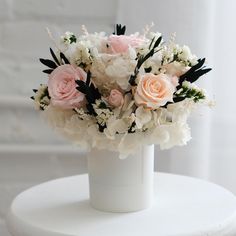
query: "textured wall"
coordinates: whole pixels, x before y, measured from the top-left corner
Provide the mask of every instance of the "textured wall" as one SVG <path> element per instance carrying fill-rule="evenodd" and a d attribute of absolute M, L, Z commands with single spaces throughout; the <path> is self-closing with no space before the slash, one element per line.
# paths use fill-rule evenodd
<path fill-rule="evenodd" d="M 39 118 L 39 113 L 34 110 L 32 103 L 29 98 L 32 94 L 32 88 L 35 88 L 46 79 L 45 75 L 41 73 L 42 67 L 37 59 L 40 57 L 45 57 L 49 56 L 49 45 L 52 46 L 44 27 L 49 27 L 56 37 L 68 30 L 76 33 L 80 33 L 80 25 L 85 24 L 89 31 L 106 31 L 111 32 L 116 18 L 117 5 L 117 1 L 102 0 L 98 1 L 86 0 L 88 1 L 62 0 L 42 0 L 38 1 L 28 0 L 0 0 L 0 236 L 8 236 L 4 223 L 4 216 L 12 200 L 18 193 L 27 188 L 38 183 L 54 178 L 86 172 L 86 166 L 85 155 L 79 150 L 72 147 L 62 139 L 57 137 Z"/>

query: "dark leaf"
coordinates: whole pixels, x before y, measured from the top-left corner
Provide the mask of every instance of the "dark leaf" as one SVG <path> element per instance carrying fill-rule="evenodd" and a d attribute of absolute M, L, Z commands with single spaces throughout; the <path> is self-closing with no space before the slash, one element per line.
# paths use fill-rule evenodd
<path fill-rule="evenodd" d="M 182 101 L 186 98 L 184 97 L 174 97 L 173 100 L 175 103 Z"/>
<path fill-rule="evenodd" d="M 89 114 L 92 115 L 96 116 L 97 115 L 96 112 L 95 112 L 93 107 L 92 104 L 88 103 L 86 106 L 87 109 Z"/>
<path fill-rule="evenodd" d="M 152 69 L 151 65 L 150 67 L 146 68 L 144 68 L 144 69 L 146 73 L 150 73 Z"/>
<path fill-rule="evenodd" d="M 77 90 L 81 91 L 80 92 L 85 94 L 86 96 L 88 94 L 89 90 L 89 86 L 87 86 L 85 82 L 81 80 L 76 80 L 76 82 L 78 85 Z"/>
<path fill-rule="evenodd" d="M 155 39 L 155 37 L 153 37 L 149 45 L 149 50 L 150 50 Z"/>
<path fill-rule="evenodd" d="M 129 82 L 131 86 L 135 86 L 136 85 L 135 78 L 136 80 L 136 75 L 131 75 L 129 81 Z"/>
<path fill-rule="evenodd" d="M 29 97 L 33 100 L 35 100 L 34 96 Z"/>
<path fill-rule="evenodd" d="M 212 70 L 211 68 L 206 68 L 208 69 L 201 69 L 197 71 L 195 71 L 193 75 L 191 76 L 193 77 L 187 78 L 186 77 L 186 81 L 188 81 L 192 83 L 195 82 L 198 78 Z"/>
<path fill-rule="evenodd" d="M 41 59 L 39 59 L 41 63 L 49 67 L 50 68 L 55 69 L 57 66 L 54 61 L 47 59 L 39 58 Z"/>
<path fill-rule="evenodd" d="M 70 44 L 75 43 L 76 43 L 77 39 L 75 35 L 73 35 L 75 34 L 71 35 L 70 40 Z"/>
<path fill-rule="evenodd" d="M 89 86 L 90 85 L 91 77 L 91 73 L 92 72 L 88 71 L 86 81 L 86 85 Z"/>
<path fill-rule="evenodd" d="M 133 126 L 134 128 L 136 124 L 135 121 L 133 121 L 128 131 L 128 133 L 132 133 L 136 132 L 132 130 Z"/>
<path fill-rule="evenodd" d="M 205 61 L 205 58 L 202 59 L 199 59 L 197 64 L 193 66 L 184 74 L 180 76 L 180 81 L 185 78 L 192 74 L 193 73 L 195 73 L 193 72 L 201 68 L 203 65 Z"/>
<path fill-rule="evenodd" d="M 204 68 L 205 58 L 201 59 L 199 59 L 197 64 L 191 67 L 185 74 L 181 75 L 179 80 L 179 84 L 177 88 L 177 89 L 181 88 L 182 84 L 184 81 L 188 81 L 192 83 L 196 81 L 198 78 L 207 73 L 212 69 L 210 68 Z"/>
<path fill-rule="evenodd" d="M 33 92 L 36 93 L 37 93 L 38 90 L 37 89 L 33 89 Z"/>
<path fill-rule="evenodd" d="M 70 64 L 69 60 L 67 59 L 65 55 L 61 52 L 60 53 L 60 57 L 63 62 L 64 60 L 64 64 Z"/>
<path fill-rule="evenodd" d="M 154 55 L 157 51 L 154 50 L 159 46 L 159 45 L 162 39 L 161 35 L 155 42 L 153 47 L 152 48 L 145 56 L 141 56 L 139 59 L 136 67 L 139 69 L 145 61 Z M 152 41 L 151 44 L 153 44 Z"/>
<path fill-rule="evenodd" d="M 102 126 L 101 124 L 97 123 L 98 125 L 99 131 L 101 132 L 105 131 L 104 130 L 107 126 L 106 125 Z"/>
<path fill-rule="evenodd" d="M 96 100 L 101 98 L 101 94 L 99 92 L 97 88 L 96 89 L 93 83 L 90 83 L 90 78 L 91 74 L 92 73 L 88 72 L 87 81 L 85 82 L 81 80 L 77 80 L 76 82 L 78 85 L 78 87 L 76 89 L 82 93 L 85 94 L 86 100 L 87 98 L 88 103 L 92 104 L 95 103 Z"/>
<path fill-rule="evenodd" d="M 98 89 L 96 88 L 95 88 L 94 84 L 91 83 L 90 86 L 91 92 L 92 90 L 93 98 L 94 103 L 95 101 L 96 100 L 101 98 L 101 95 Z"/>
<path fill-rule="evenodd" d="M 50 69 L 45 69 L 47 70 L 43 70 L 42 72 L 48 74 L 52 74 L 50 73 L 54 70 Z"/>
<path fill-rule="evenodd" d="M 205 62 L 205 58 L 201 58 L 203 59 L 198 59 L 198 63 L 190 68 L 193 70 L 196 70 L 201 68 L 204 64 Z"/>
<path fill-rule="evenodd" d="M 154 48 L 158 47 L 162 39 L 162 36 L 160 36 L 156 41 L 153 48 Z"/>
<path fill-rule="evenodd" d="M 115 27 L 115 31 L 112 33 L 115 35 L 124 35 L 126 30 L 126 26 L 121 27 L 123 26 L 120 24 L 116 24 Z"/>
<path fill-rule="evenodd" d="M 57 57 L 51 48 L 50 47 L 50 52 L 54 60 L 59 67 L 60 65 L 60 63 Z"/>

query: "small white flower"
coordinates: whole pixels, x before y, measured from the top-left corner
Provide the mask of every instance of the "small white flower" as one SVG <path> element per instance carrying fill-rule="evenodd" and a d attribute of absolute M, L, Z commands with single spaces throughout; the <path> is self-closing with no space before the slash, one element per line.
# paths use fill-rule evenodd
<path fill-rule="evenodd" d="M 188 46 L 184 45 L 182 48 L 182 50 L 179 54 L 178 56 L 180 60 L 184 61 L 188 61 L 193 65 L 197 63 L 197 57 L 193 54 L 191 52 L 190 48 Z"/>
<path fill-rule="evenodd" d="M 34 100 L 35 108 L 39 110 L 42 109 L 44 110 L 50 103 L 50 101 L 48 95 L 47 89 L 48 89 L 47 85 L 43 84 L 41 84 L 36 93 L 34 97 L 33 96 Z"/>

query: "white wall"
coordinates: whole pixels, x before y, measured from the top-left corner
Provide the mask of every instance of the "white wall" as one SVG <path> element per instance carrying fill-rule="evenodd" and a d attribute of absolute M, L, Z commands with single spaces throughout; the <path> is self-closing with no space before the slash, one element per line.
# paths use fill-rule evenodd
<path fill-rule="evenodd" d="M 78 149 L 71 147 L 69 143 L 58 137 L 49 129 L 40 118 L 38 112 L 34 110 L 33 104 L 29 98 L 32 94 L 32 88 L 37 88 L 40 82 L 44 82 L 46 78 L 42 71 L 43 67 L 38 60 L 39 57 L 47 58 L 49 55 L 49 46 L 52 46 L 44 27 L 49 27 L 56 37 L 68 30 L 79 34 L 82 23 L 86 25 L 89 31 L 103 31 L 112 32 L 116 16 L 117 6 L 117 1 L 104 0 L 96 1 L 89 0 L 85 1 L 65 0 L 42 0 L 38 1 L 28 0 L 0 0 L 0 236 L 8 236 L 4 223 L 4 216 L 13 198 L 21 191 L 35 184 L 59 177 L 78 174 L 86 172 L 86 167 L 85 154 Z"/>
<path fill-rule="evenodd" d="M 32 185 L 54 178 L 86 172 L 85 154 L 78 149 L 73 148 L 64 140 L 58 137 L 40 120 L 38 112 L 34 111 L 32 103 L 29 98 L 32 94 L 32 88 L 36 88 L 40 82 L 44 82 L 46 78 L 41 72 L 43 68 L 38 61 L 39 56 L 45 58 L 49 56 L 49 49 L 52 45 L 45 31 L 45 27 L 49 27 L 56 37 L 68 30 L 79 34 L 81 24 L 85 24 L 90 32 L 99 31 L 113 32 L 113 23 L 122 23 L 128 25 L 129 32 L 135 30 L 140 31 L 148 23 L 155 21 L 155 29 L 161 31 L 166 38 L 173 32 L 177 32 L 177 42 L 188 44 L 198 56 L 207 56 L 209 65 L 214 67 L 213 72 L 207 78 L 207 82 L 203 84 L 212 94 L 216 94 L 217 106 L 213 111 L 203 111 L 204 116 L 198 116 L 191 120 L 193 139 L 188 146 L 181 148 L 175 148 L 170 151 L 161 152 L 157 150 L 156 166 L 159 170 L 201 177 L 223 185 L 236 193 L 235 176 L 236 151 L 235 146 L 235 99 L 236 101 L 234 70 L 236 63 L 236 46 L 235 42 L 236 32 L 233 24 L 236 20 L 236 2 L 232 0 L 149 0 L 145 1 L 129 0 L 37 0 L 0 0 L 0 236 L 9 236 L 4 225 L 4 216 L 11 201 L 18 193 Z M 226 89 L 221 88 L 225 85 Z"/>

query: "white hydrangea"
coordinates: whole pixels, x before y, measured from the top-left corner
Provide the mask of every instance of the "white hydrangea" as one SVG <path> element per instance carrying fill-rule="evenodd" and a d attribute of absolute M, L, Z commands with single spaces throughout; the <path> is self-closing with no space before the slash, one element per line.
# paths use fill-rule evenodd
<path fill-rule="evenodd" d="M 151 121 L 152 117 L 152 112 L 150 110 L 146 109 L 142 106 L 141 106 L 137 108 L 135 112 L 135 122 L 138 129 L 142 129 L 144 125 L 145 125 Z"/>
<path fill-rule="evenodd" d="M 132 75 L 136 64 L 135 60 L 130 60 L 130 59 L 119 56 L 118 56 L 111 58 L 111 59 L 107 66 L 105 70 L 106 75 L 117 83 L 123 90 L 128 90 L 126 89 L 130 86 L 129 81 L 130 76 Z"/>

